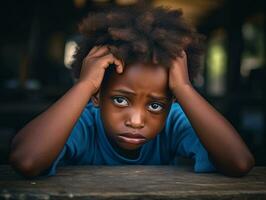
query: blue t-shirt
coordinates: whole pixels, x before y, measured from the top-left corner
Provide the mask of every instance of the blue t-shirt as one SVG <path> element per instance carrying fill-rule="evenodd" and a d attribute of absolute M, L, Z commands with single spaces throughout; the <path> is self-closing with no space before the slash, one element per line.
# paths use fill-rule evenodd
<path fill-rule="evenodd" d="M 199 140 L 190 123 L 179 104 L 173 103 L 163 129 L 155 138 L 146 143 L 141 147 L 139 155 L 136 159 L 129 159 L 117 153 L 110 143 L 105 133 L 104 127 L 101 118 L 99 109 L 93 106 L 92 102 L 89 102 L 74 127 L 66 143 L 60 153 L 49 168 L 44 174 L 49 175 L 54 175 L 56 172 L 56 167 L 66 165 L 121 165 L 125 164 L 136 165 L 176 165 L 176 157 L 180 156 L 195 159 L 194 172 L 206 172 L 215 171 L 215 168 L 209 159 L 208 153 Z"/>

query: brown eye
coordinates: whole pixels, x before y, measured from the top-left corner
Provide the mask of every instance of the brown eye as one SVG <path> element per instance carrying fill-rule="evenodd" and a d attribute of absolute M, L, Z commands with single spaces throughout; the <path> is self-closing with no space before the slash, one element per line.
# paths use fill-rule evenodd
<path fill-rule="evenodd" d="M 148 107 L 149 110 L 153 112 L 160 112 L 163 108 L 163 106 L 161 104 L 157 103 L 151 103 Z"/>
<path fill-rule="evenodd" d="M 119 106 L 124 106 L 122 107 L 128 106 L 128 102 L 126 98 L 122 97 L 113 97 L 113 100 L 114 104 L 118 105 Z"/>

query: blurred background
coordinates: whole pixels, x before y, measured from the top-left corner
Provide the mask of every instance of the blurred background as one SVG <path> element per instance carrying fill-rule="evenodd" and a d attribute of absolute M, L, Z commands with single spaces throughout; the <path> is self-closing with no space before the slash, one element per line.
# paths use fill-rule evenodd
<path fill-rule="evenodd" d="M 199 31 L 207 36 L 206 45 L 206 53 L 202 62 L 202 73 L 195 79 L 194 84 L 197 90 L 229 120 L 239 132 L 255 156 L 257 166 L 266 165 L 266 79 L 265 56 L 265 9 L 264 0 L 142 0 L 48 0 L 44 1 L 36 0 L 11 0 L 1 2 L 0 15 L 1 28 L 0 35 L 0 86 L 1 90 L 0 101 L 0 164 L 6 164 L 11 140 L 18 130 L 36 115 L 43 111 L 69 89 L 73 83 L 68 69 L 71 62 L 71 56 L 80 37 L 77 32 L 77 23 L 90 11 L 104 9 L 114 5 L 121 6 L 129 6 L 139 3 L 144 3 L 159 6 L 166 6 L 174 8 L 182 8 L 186 19 L 195 26 Z"/>

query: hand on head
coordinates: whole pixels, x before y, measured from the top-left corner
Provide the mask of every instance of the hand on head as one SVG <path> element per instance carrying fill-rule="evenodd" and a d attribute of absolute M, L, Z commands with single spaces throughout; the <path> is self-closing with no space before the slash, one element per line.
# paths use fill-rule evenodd
<path fill-rule="evenodd" d="M 172 64 L 169 70 L 169 87 L 173 93 L 173 94 L 177 95 L 181 93 L 179 92 L 182 88 L 183 87 L 189 85 L 190 87 L 191 83 L 189 77 L 187 63 L 187 56 L 184 50 L 181 55 L 182 56 L 177 56 L 176 58 L 172 60 Z"/>
<path fill-rule="evenodd" d="M 98 91 L 101 85 L 104 75 L 105 71 L 110 65 L 111 64 L 115 64 L 117 73 L 122 73 L 124 68 L 124 65 L 122 61 L 117 58 L 111 53 L 110 48 L 109 46 L 105 45 L 101 46 L 94 46 L 83 60 L 82 66 L 80 74 L 79 82 L 85 82 L 93 87 L 95 93 Z"/>

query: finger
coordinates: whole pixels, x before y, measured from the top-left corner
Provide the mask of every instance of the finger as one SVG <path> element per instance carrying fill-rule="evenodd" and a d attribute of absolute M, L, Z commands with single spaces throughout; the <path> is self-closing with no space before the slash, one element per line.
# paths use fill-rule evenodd
<path fill-rule="evenodd" d="M 93 57 L 101 57 L 107 55 L 109 52 L 109 50 L 107 46 L 102 46 L 98 48 L 98 50 L 97 48 L 93 54 L 90 55 Z"/>
<path fill-rule="evenodd" d="M 185 51 L 183 50 L 182 49 L 181 56 L 182 58 L 186 58 L 186 56 L 187 56 Z"/>
<path fill-rule="evenodd" d="M 182 60 L 185 65 L 187 65 L 187 55 L 185 51 L 182 51 Z"/>
<path fill-rule="evenodd" d="M 99 47 L 100 46 L 95 46 L 89 51 L 88 55 L 90 55 L 94 54 Z"/>
<path fill-rule="evenodd" d="M 187 56 L 185 52 L 186 51 L 182 51 L 179 56 L 178 54 L 173 60 L 174 63 L 177 64 L 186 63 L 187 61 Z"/>
<path fill-rule="evenodd" d="M 116 66 L 117 73 L 122 73 L 125 65 L 123 59 L 115 56 L 118 54 L 118 47 L 113 45 L 108 45 L 108 48 L 113 55 L 114 55 L 116 59 L 115 58 L 115 63 L 114 63 Z"/>
<path fill-rule="evenodd" d="M 103 57 L 102 58 L 103 65 L 105 68 L 105 69 L 111 64 L 115 64 L 116 66 L 116 72 L 118 73 L 122 73 L 124 68 L 122 61 L 116 58 L 113 54 L 110 53 L 108 54 Z"/>
<path fill-rule="evenodd" d="M 123 73 L 123 71 L 124 67 L 122 62 L 118 59 L 116 58 L 112 55 L 113 57 L 113 59 L 109 61 L 109 65 L 108 66 L 111 64 L 115 64 L 116 72 L 119 74 Z"/>
<path fill-rule="evenodd" d="M 116 65 L 116 69 L 117 73 L 121 74 L 122 72 L 123 74 L 124 69 L 124 65 L 122 61 L 118 59 L 115 59 L 114 64 Z"/>

